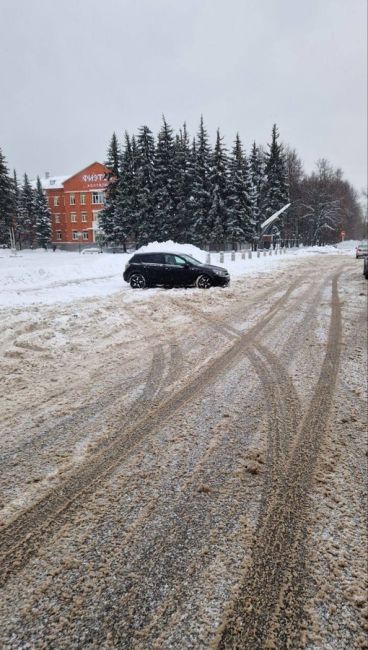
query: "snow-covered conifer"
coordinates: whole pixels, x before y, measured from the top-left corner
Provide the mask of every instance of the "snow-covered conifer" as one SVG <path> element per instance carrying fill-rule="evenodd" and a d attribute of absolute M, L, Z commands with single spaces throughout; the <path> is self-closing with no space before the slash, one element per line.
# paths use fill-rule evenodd
<path fill-rule="evenodd" d="M 256 242 L 260 235 L 261 228 L 260 224 L 265 220 L 264 213 L 265 176 L 264 169 L 264 157 L 262 149 L 253 142 L 251 153 L 249 159 L 249 169 L 251 184 L 252 221 L 254 230 L 254 237 Z"/>
<path fill-rule="evenodd" d="M 104 208 L 100 213 L 99 218 L 100 226 L 104 233 L 106 242 L 120 243 L 116 226 L 117 204 L 117 190 L 121 174 L 120 166 L 121 160 L 121 156 L 120 147 L 114 131 L 109 145 L 105 162 L 106 167 L 110 170 Z"/>
<path fill-rule="evenodd" d="M 193 226 L 192 230 L 193 238 L 193 243 L 200 245 L 206 245 L 209 241 L 210 234 L 209 213 L 212 203 L 211 196 L 211 182 L 210 178 L 211 172 L 211 150 L 208 141 L 208 135 L 204 125 L 203 115 L 201 117 L 199 129 L 193 152 L 195 157 L 194 166 L 195 171 L 192 196 L 193 198 Z"/>
<path fill-rule="evenodd" d="M 130 139 L 129 135 L 126 131 L 125 136 L 125 143 L 121 159 L 121 173 L 117 187 L 116 200 L 115 227 L 115 236 L 116 240 L 123 244 L 125 249 L 128 241 L 137 241 L 139 237 L 137 222 L 137 199 L 136 176 L 137 152 L 135 138 Z"/>
<path fill-rule="evenodd" d="M 154 197 L 155 189 L 155 173 L 154 169 L 155 147 L 154 137 L 148 126 L 144 125 L 139 130 L 137 138 L 137 167 L 136 176 L 137 198 L 137 219 L 138 243 L 142 244 L 156 239 L 159 234 L 159 225 L 157 222 Z"/>
<path fill-rule="evenodd" d="M 114 132 L 111 139 L 108 149 L 105 162 L 106 167 L 110 170 L 116 178 L 120 176 L 120 165 L 121 155 L 120 146 L 115 132 Z"/>
<path fill-rule="evenodd" d="M 209 212 L 207 225 L 208 229 L 208 239 L 211 244 L 222 248 L 228 233 L 228 186 L 229 182 L 228 171 L 228 163 L 226 150 L 223 144 L 223 139 L 220 135 L 219 129 L 217 131 L 216 142 L 212 157 L 212 165 L 210 177 L 211 193 L 211 206 Z"/>
<path fill-rule="evenodd" d="M 193 194 L 194 172 L 194 161 L 195 157 L 191 150 L 185 122 L 176 141 L 176 165 L 178 196 L 178 201 L 176 213 L 176 222 L 175 226 L 176 240 L 182 242 L 188 242 L 193 240 Z"/>
<path fill-rule="evenodd" d="M 25 172 L 20 195 L 20 227 L 22 243 L 27 246 L 34 247 L 36 244 L 36 223 L 35 200 L 35 193 L 30 184 L 27 174 Z"/>
<path fill-rule="evenodd" d="M 47 199 L 44 193 L 41 182 L 39 177 L 37 177 L 37 185 L 34 198 L 35 224 L 35 227 L 37 242 L 40 246 L 45 247 L 50 243 L 51 237 L 51 214 L 48 207 Z"/>
<path fill-rule="evenodd" d="M 14 211 L 15 207 L 14 202 L 15 198 L 14 191 L 14 186 L 12 180 L 9 175 L 5 158 L 2 153 L 0 148 L 0 243 L 9 243 L 9 230 L 14 224 Z"/>
<path fill-rule="evenodd" d="M 15 236 L 16 244 L 20 250 L 22 246 L 21 237 L 21 213 L 20 190 L 16 170 L 13 170 L 13 184 L 14 206 L 14 217 L 13 224 Z"/>
<path fill-rule="evenodd" d="M 282 145 L 278 142 L 279 134 L 275 123 L 272 129 L 272 140 L 266 155 L 265 174 L 266 178 L 265 187 L 265 202 L 263 215 L 265 220 L 289 202 L 289 197 L 286 162 L 286 157 Z M 275 234 L 279 234 L 283 238 L 283 219 L 286 217 L 282 217 L 275 225 L 273 229 Z"/>
<path fill-rule="evenodd" d="M 245 241 L 252 242 L 254 234 L 254 227 L 252 209 L 252 186 L 248 162 L 243 150 L 239 135 L 237 134 L 233 150 L 230 157 L 229 166 L 230 176 L 229 181 L 228 204 L 228 224 L 227 228 L 229 240 L 230 238 L 234 249 L 236 244 Z"/>
<path fill-rule="evenodd" d="M 154 199 L 155 209 L 155 217 L 157 224 L 157 239 L 163 241 L 175 237 L 176 223 L 176 209 L 178 201 L 178 192 L 175 153 L 173 130 L 168 124 L 163 115 L 163 123 L 158 135 L 155 153 L 154 167 L 155 167 Z"/>

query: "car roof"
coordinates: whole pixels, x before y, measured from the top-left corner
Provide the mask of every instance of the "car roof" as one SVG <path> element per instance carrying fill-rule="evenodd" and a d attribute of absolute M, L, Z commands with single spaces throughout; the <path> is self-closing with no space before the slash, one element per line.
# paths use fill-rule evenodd
<path fill-rule="evenodd" d="M 191 257 L 192 257 L 189 253 L 174 251 L 155 251 L 139 252 L 137 251 L 133 254 L 136 255 L 143 255 L 160 254 L 181 255 L 188 255 Z"/>

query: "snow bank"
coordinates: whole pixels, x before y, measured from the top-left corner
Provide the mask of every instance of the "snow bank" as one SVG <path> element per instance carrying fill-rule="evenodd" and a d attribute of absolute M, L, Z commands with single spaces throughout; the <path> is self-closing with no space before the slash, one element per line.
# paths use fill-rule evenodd
<path fill-rule="evenodd" d="M 137 252 L 152 252 L 156 251 L 184 253 L 190 255 L 199 261 L 204 262 L 206 257 L 206 252 L 195 246 L 190 244 L 180 244 L 169 240 L 165 242 L 153 242 L 139 248 Z"/>
<path fill-rule="evenodd" d="M 123 291 L 127 292 L 127 298 L 132 299 L 130 287 L 123 280 L 122 275 L 125 265 L 133 254 L 103 254 L 80 255 L 76 252 L 56 251 L 56 252 L 40 250 L 23 250 L 14 257 L 10 250 L 0 250 L 0 307 L 27 305 L 36 303 L 51 304 L 104 296 Z M 231 253 L 225 253 L 224 264 L 219 263 L 219 253 L 211 253 L 210 263 L 228 268 L 232 278 L 266 272 L 281 265 L 286 265 L 297 258 L 319 254 L 355 254 L 356 242 L 345 242 L 334 246 L 287 249 L 286 254 L 275 254 L 257 257 L 255 252 L 250 260 L 247 252 L 244 260 L 237 252 L 235 261 L 231 261 Z M 187 253 L 202 262 L 206 261 L 208 253 L 190 244 L 181 244 L 171 241 L 161 243 L 153 242 L 138 250 L 143 251 L 167 251 Z"/>

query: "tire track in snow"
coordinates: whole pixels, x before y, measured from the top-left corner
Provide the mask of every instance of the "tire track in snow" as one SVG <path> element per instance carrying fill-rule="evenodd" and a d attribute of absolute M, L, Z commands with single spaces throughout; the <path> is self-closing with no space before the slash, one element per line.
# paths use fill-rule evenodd
<path fill-rule="evenodd" d="M 252 567 L 244 578 L 240 592 L 232 607 L 232 614 L 223 631 L 216 647 L 220 650 L 247 647 L 252 649 L 297 647 L 299 630 L 302 617 L 303 595 L 303 585 L 305 574 L 304 549 L 308 511 L 308 495 L 324 432 L 327 425 L 339 367 L 342 324 L 337 285 L 338 273 L 332 281 L 332 308 L 326 354 L 310 406 L 303 419 L 295 442 L 290 448 L 284 472 L 274 492 L 265 495 L 264 514 L 255 538 Z"/>
<path fill-rule="evenodd" d="M 285 298 L 294 290 L 298 283 L 297 279 L 289 286 L 284 294 L 273 303 L 258 323 L 242 334 L 217 357 L 211 360 L 181 388 L 157 405 L 148 408 L 147 412 L 121 435 L 66 477 L 58 485 L 7 525 L 3 529 L 0 540 L 0 567 L 4 584 L 14 571 L 19 570 L 60 525 L 67 519 L 85 503 L 86 496 L 95 490 L 99 482 L 106 480 L 114 469 L 125 459 L 140 440 L 156 430 L 171 416 L 201 392 L 204 387 L 218 380 L 219 375 L 229 368 L 243 355 L 246 348 L 275 316 L 283 306 Z"/>

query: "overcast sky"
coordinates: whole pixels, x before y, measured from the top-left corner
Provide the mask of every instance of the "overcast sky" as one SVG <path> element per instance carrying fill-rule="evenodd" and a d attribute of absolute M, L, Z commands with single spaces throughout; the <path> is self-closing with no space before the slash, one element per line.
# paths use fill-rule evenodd
<path fill-rule="evenodd" d="M 219 126 L 229 149 L 238 130 L 248 152 L 253 140 L 260 144 L 269 143 L 272 124 L 277 123 L 282 141 L 296 148 L 308 172 L 312 170 L 317 159 L 324 156 L 336 167 L 341 167 L 347 179 L 359 190 L 366 186 L 367 172 L 367 15 L 367 0 L 0 0 L 0 49 L 1 63 L 0 146 L 10 168 L 33 176 L 49 171 L 54 175 L 73 174 L 95 160 L 103 162 L 113 130 L 122 141 L 125 129 L 131 134 L 145 123 L 157 134 L 163 114 L 176 131 L 186 120 L 191 137 L 197 132 L 201 112 L 212 141 Z"/>

